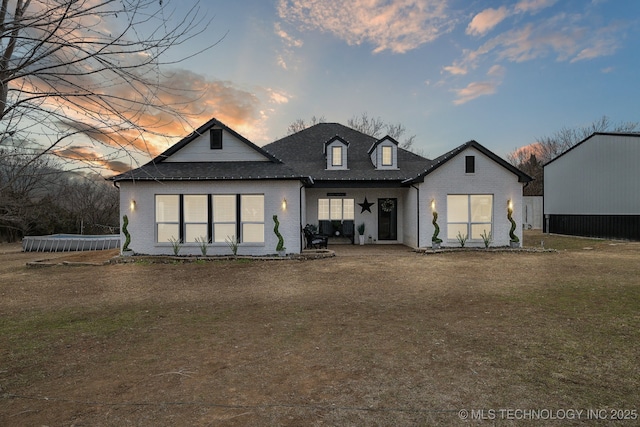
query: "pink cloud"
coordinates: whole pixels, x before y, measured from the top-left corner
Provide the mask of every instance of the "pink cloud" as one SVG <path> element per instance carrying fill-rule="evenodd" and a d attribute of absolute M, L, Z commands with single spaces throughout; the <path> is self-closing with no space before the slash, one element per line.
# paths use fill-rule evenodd
<path fill-rule="evenodd" d="M 295 38 L 285 31 L 282 28 L 280 23 L 275 23 L 274 26 L 275 33 L 282 39 L 285 41 L 288 46 L 293 47 L 299 48 L 303 46 L 303 41 Z"/>
<path fill-rule="evenodd" d="M 617 31 L 615 27 L 608 27 L 594 31 L 578 25 L 566 26 L 567 16 L 560 15 L 537 25 L 530 23 L 523 27 L 505 32 L 491 39 L 474 51 L 465 51 L 461 60 L 455 63 L 460 67 L 475 67 L 483 57 L 492 54 L 498 59 L 513 62 L 523 62 L 555 54 L 557 61 L 569 61 L 574 62 L 609 55 L 617 49 L 617 41 L 613 34 Z"/>
<path fill-rule="evenodd" d="M 453 65 L 443 67 L 443 70 L 453 75 L 466 75 L 468 71 L 469 70 L 465 67 L 459 64 L 454 63 Z"/>
<path fill-rule="evenodd" d="M 112 159 L 97 151 L 93 147 L 79 146 L 70 146 L 65 148 L 54 150 L 53 153 L 59 158 L 74 162 L 79 162 L 90 168 L 103 169 L 116 173 L 122 173 L 131 169 L 131 165 L 121 161 Z"/>
<path fill-rule="evenodd" d="M 520 13 L 526 13 L 530 12 L 534 13 L 545 8 L 552 6 L 558 0 L 522 0 L 516 4 L 514 8 L 515 12 Z"/>
<path fill-rule="evenodd" d="M 492 66 L 487 73 L 488 76 L 492 77 L 501 78 L 505 75 L 506 71 L 505 67 L 495 64 L 497 65 Z"/>
<path fill-rule="evenodd" d="M 384 2 L 372 0 L 354 0 L 347 2 L 340 0 L 279 0 L 278 9 L 281 18 L 298 27 L 301 31 L 318 30 L 330 33 L 350 45 L 357 45 L 368 43 L 374 46 L 373 52 L 377 53 L 387 50 L 396 53 L 404 53 L 436 39 L 442 34 L 451 30 L 453 24 L 447 14 L 447 2 L 438 0 L 399 0 L 392 2 Z"/>
<path fill-rule="evenodd" d="M 100 99 L 90 96 L 76 96 L 68 98 L 51 96 L 42 107 L 53 112 L 64 108 L 66 114 L 57 119 L 67 128 L 68 140 L 75 135 L 84 135 L 92 141 L 96 151 L 106 149 L 142 154 L 148 157 L 154 157 L 167 148 L 169 144 L 186 135 L 199 126 L 214 117 L 251 139 L 266 139 L 266 123 L 273 108 L 286 103 L 289 99 L 287 93 L 267 88 L 255 88 L 251 91 L 241 88 L 229 81 L 211 80 L 188 70 L 176 70 L 164 74 L 159 82 L 159 89 L 149 96 L 149 90 L 138 81 L 104 87 Z M 74 83 L 81 87 L 90 88 L 99 85 L 93 80 L 99 76 L 79 76 Z M 16 81 L 22 90 L 33 91 L 28 81 Z M 77 148 L 73 153 L 86 155 L 86 151 Z M 51 87 L 52 91 L 66 92 L 64 88 Z M 72 153 L 64 152 L 70 159 Z M 108 101 L 112 107 L 105 108 Z M 51 119 L 56 120 L 53 113 Z M 146 104 L 147 97 L 151 100 Z"/>
<path fill-rule="evenodd" d="M 488 8 L 477 14 L 471 21 L 466 30 L 466 34 L 471 35 L 480 36 L 485 34 L 488 32 L 509 16 L 509 12 L 506 7 L 503 6 L 497 9 Z"/>
<path fill-rule="evenodd" d="M 482 82 L 473 82 L 469 84 L 464 88 L 454 90 L 458 98 L 454 100 L 454 105 L 461 105 L 468 102 L 481 96 L 494 94 L 496 92 L 498 84 L 494 82 L 488 81 Z"/>

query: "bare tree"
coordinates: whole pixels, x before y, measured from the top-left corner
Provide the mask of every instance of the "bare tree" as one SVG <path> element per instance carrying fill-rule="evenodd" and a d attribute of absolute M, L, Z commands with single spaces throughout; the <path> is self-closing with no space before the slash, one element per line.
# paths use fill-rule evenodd
<path fill-rule="evenodd" d="M 89 175 L 68 173 L 64 187 L 60 189 L 60 194 L 58 198 L 58 205 L 66 211 L 70 217 L 68 223 L 73 224 L 73 230 L 67 231 L 82 234 L 112 234 L 116 232 L 119 222 L 119 193 L 117 189 L 98 175 L 93 174 Z"/>
<path fill-rule="evenodd" d="M 590 125 L 576 128 L 568 128 L 564 127 L 550 135 L 541 137 L 534 143 L 527 146 L 516 149 L 507 155 L 507 160 L 514 165 L 517 166 L 527 162 L 532 153 L 543 164 L 549 162 L 594 133 L 603 132 L 636 133 L 640 131 L 640 122 L 621 122 L 614 125 L 607 116 L 602 116 L 600 119 L 593 121 Z"/>
<path fill-rule="evenodd" d="M 57 157 L 50 154 L 43 155 L 34 160 L 33 151 L 25 145 L 15 144 L 11 147 L 0 147 L 0 240 L 15 241 L 26 235 L 55 233 L 108 234 L 116 233 L 119 223 L 119 194 L 117 189 L 98 175 L 72 172 L 63 169 Z"/>
<path fill-rule="evenodd" d="M 398 140 L 405 134 L 406 130 L 405 126 L 400 123 L 387 123 L 379 117 L 375 118 L 371 117 L 370 118 L 366 112 L 358 116 L 353 117 L 346 122 L 348 126 L 368 135 L 378 138 L 383 137 L 387 135 L 400 142 L 399 146 L 406 150 L 413 151 L 413 146 L 416 136 L 416 134 L 406 138 L 401 142 Z"/>
<path fill-rule="evenodd" d="M 185 123 L 181 108 L 198 95 L 162 84 L 168 78 L 160 68 L 182 61 L 201 52 L 186 53 L 178 61 L 165 59 L 168 50 L 184 44 L 207 29 L 209 22 L 196 4 L 178 18 L 164 0 L 12 0 L 2 0 L 0 11 L 0 147 L 8 145 L 12 139 L 35 141 L 39 148 L 33 150 L 32 163 L 44 155 L 51 154 L 64 158 L 70 157 L 65 145 L 82 137 L 91 143 L 82 155 L 71 156 L 90 165 L 99 164 L 104 151 L 116 149 L 129 153 L 146 151 L 149 135 L 163 135 L 162 127 L 175 120 Z"/>
<path fill-rule="evenodd" d="M 43 201 L 58 188 L 61 181 L 61 175 L 53 156 L 44 155 L 34 159 L 33 152 L 22 144 L 17 144 L 10 147 L 0 147 L 0 235 L 8 240 L 13 241 L 32 231 L 39 217 L 42 222 L 40 209 L 43 205 Z"/>
<path fill-rule="evenodd" d="M 366 112 L 358 116 L 354 116 L 347 121 L 347 125 L 350 127 L 368 135 L 378 138 L 385 136 L 383 133 L 387 126 L 383 120 L 379 117 L 377 118 L 369 117 Z M 394 137 L 393 135 L 388 135 Z"/>
<path fill-rule="evenodd" d="M 314 116 L 307 122 L 303 119 L 297 119 L 287 127 L 287 135 L 291 135 L 314 125 L 327 122 L 324 116 L 319 117 Z"/>

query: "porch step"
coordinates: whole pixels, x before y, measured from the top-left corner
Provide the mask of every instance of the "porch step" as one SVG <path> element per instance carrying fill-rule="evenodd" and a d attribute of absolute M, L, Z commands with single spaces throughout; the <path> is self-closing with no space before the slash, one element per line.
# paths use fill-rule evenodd
<path fill-rule="evenodd" d="M 341 245 L 352 244 L 351 239 L 347 237 L 330 237 L 328 240 L 328 245 Z"/>

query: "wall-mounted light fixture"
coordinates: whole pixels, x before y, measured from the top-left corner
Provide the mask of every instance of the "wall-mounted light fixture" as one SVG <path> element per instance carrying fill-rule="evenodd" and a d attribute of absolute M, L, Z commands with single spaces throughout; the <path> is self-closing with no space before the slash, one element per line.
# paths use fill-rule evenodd
<path fill-rule="evenodd" d="M 513 203 L 511 199 L 509 199 L 507 203 L 507 207 L 509 210 L 513 210 Z"/>
<path fill-rule="evenodd" d="M 435 212 L 436 206 L 435 198 L 431 200 L 431 206 L 430 204 L 432 212 Z"/>
<path fill-rule="evenodd" d="M 130 202 L 130 211 L 133 212 L 136 208 L 136 201 L 132 199 Z"/>
<path fill-rule="evenodd" d="M 287 209 L 287 202 L 286 198 L 283 198 L 282 203 L 282 209 L 283 211 Z"/>

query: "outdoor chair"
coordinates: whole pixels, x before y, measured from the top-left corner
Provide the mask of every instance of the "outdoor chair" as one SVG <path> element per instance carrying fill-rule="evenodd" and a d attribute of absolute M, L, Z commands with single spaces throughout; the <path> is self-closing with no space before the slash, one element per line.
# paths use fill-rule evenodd
<path fill-rule="evenodd" d="M 328 236 L 317 234 L 315 232 L 315 227 L 309 224 L 306 225 L 303 230 L 306 242 L 306 248 L 309 249 L 315 248 L 316 249 L 325 248 L 326 250 L 328 243 Z"/>

